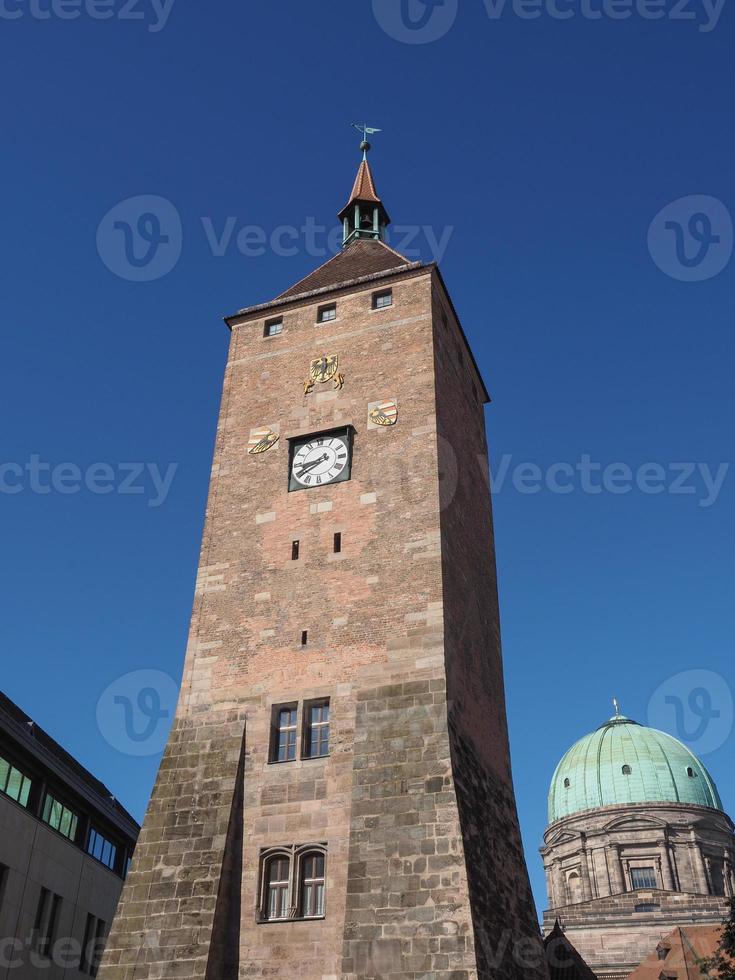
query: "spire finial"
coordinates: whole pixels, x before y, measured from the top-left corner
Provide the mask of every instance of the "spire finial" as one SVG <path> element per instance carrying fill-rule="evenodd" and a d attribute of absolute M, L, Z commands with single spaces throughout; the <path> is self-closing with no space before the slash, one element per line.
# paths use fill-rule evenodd
<path fill-rule="evenodd" d="M 612 701 L 615 711 L 615 717 L 620 718 L 621 716 L 620 705 L 618 700 L 615 696 Z"/>
<path fill-rule="evenodd" d="M 351 124 L 358 132 L 362 133 L 362 140 L 360 145 L 360 149 L 363 153 L 363 159 L 367 160 L 367 154 L 371 148 L 371 145 L 367 138 L 368 135 L 372 135 L 381 132 L 381 129 L 370 127 L 366 124 L 361 124 L 353 123 Z"/>

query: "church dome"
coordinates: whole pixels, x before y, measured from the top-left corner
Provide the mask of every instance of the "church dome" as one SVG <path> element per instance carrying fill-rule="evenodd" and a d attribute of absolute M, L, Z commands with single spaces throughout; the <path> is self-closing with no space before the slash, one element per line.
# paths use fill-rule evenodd
<path fill-rule="evenodd" d="M 675 738 L 663 732 L 643 726 L 628 718 L 617 715 L 573 745 L 562 758 L 552 778 L 548 801 L 549 824 L 578 812 L 614 805 L 654 802 L 671 802 L 697 805 L 722 810 L 722 804 L 716 785 L 705 767 L 687 747 Z"/>

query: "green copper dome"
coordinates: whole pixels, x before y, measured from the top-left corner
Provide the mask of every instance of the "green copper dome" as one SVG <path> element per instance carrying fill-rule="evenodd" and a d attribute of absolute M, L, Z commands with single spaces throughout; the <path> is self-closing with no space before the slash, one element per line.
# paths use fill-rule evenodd
<path fill-rule="evenodd" d="M 578 812 L 618 804 L 650 802 L 677 802 L 698 805 L 722 810 L 722 804 L 715 784 L 707 770 L 686 746 L 672 736 L 618 715 L 573 745 L 563 757 L 552 778 L 548 801 L 549 823 Z"/>

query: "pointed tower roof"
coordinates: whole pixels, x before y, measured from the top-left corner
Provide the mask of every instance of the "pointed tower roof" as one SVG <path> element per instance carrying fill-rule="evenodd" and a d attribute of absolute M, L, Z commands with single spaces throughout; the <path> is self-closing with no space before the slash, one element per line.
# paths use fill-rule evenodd
<path fill-rule="evenodd" d="M 374 180 L 370 166 L 366 156 L 360 163 L 350 197 L 347 203 L 338 216 L 342 219 L 346 213 L 350 211 L 356 203 L 364 203 L 383 204 L 377 193 Z"/>
<path fill-rule="evenodd" d="M 368 162 L 367 155 L 371 147 L 367 140 L 363 139 L 360 148 L 363 154 L 348 202 L 338 214 L 338 218 L 343 224 L 343 247 L 347 247 L 359 239 L 371 239 L 384 242 L 386 229 L 391 220 L 383 203 L 377 192 L 371 168 Z"/>

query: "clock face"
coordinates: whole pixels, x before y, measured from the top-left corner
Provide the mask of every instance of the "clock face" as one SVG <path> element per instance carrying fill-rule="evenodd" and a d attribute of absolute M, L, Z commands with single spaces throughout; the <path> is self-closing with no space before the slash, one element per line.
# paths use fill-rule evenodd
<path fill-rule="evenodd" d="M 348 432 L 338 432 L 313 437 L 294 443 L 292 451 L 290 490 L 304 489 L 322 486 L 349 479 L 351 456 L 351 441 Z"/>

